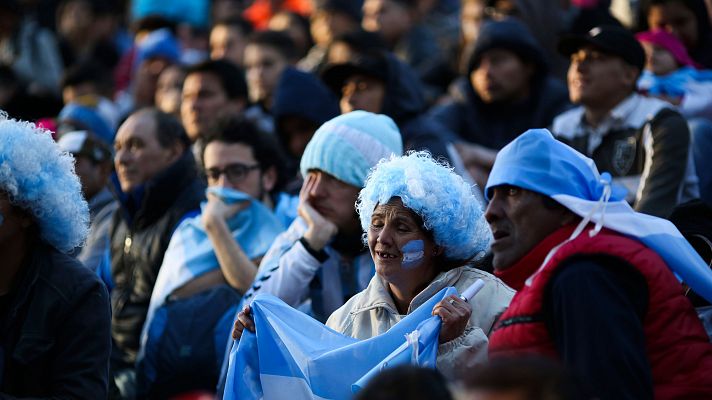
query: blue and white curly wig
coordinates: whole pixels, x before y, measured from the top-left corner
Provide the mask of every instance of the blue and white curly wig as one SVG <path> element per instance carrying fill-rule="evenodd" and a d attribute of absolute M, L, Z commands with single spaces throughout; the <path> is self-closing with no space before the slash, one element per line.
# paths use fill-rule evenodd
<path fill-rule="evenodd" d="M 52 138 L 50 132 L 40 128 L 29 122 L 8 119 L 5 113 L 0 112 L 0 190 L 6 194 L 11 204 L 28 212 L 33 216 L 39 228 L 41 239 L 63 252 L 67 252 L 82 244 L 87 236 L 89 219 L 88 203 L 83 198 L 80 181 L 74 172 L 74 160 L 72 156 L 61 151 Z"/>
<path fill-rule="evenodd" d="M 386 203 L 393 197 L 400 198 L 404 206 L 411 210 L 421 217 L 425 229 L 433 234 L 434 243 L 444 249 L 446 260 L 468 260 L 488 248 L 491 238 L 491 233 L 484 218 L 482 205 L 473 194 L 471 185 L 467 183 L 448 166 L 433 159 L 427 151 L 409 152 L 404 156 L 399 157 L 393 156 L 388 160 L 383 159 L 372 169 L 360 194 L 356 205 L 363 230 L 367 231 L 374 211 L 377 205 Z"/>

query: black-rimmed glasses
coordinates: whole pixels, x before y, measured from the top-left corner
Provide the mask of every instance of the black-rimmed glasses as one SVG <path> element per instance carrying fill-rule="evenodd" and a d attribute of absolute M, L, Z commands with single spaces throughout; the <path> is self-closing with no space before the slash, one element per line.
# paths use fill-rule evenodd
<path fill-rule="evenodd" d="M 228 165 L 223 168 L 210 168 L 206 170 L 206 175 L 209 182 L 217 182 L 222 174 L 225 174 L 227 179 L 233 184 L 236 184 L 242 181 L 250 171 L 260 168 L 259 163 L 251 166 L 239 163 L 234 163 Z"/>

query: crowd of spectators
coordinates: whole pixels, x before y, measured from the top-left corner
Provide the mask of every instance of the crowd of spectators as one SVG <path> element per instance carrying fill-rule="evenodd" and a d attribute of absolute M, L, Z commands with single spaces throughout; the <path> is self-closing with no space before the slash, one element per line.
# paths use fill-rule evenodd
<path fill-rule="evenodd" d="M 375 325 L 353 327 L 354 309 L 386 293 L 368 234 L 374 208 L 391 225 L 392 213 L 407 213 L 421 236 L 444 248 L 427 214 L 448 209 L 444 197 L 439 211 L 411 205 L 412 192 L 392 190 L 384 203 L 361 209 L 377 164 L 393 155 L 429 160 L 417 177 L 396 177 L 407 183 L 447 164 L 452 170 L 424 189 L 464 184 L 490 224 L 495 244 L 502 226 L 509 237 L 518 221 L 532 228 L 516 240 L 533 240 L 523 254 L 543 266 L 548 260 L 535 244 L 571 235 L 579 218 L 553 201 L 555 195 L 504 177 L 502 158 L 532 129 L 549 129 L 555 139 L 591 159 L 592 169 L 610 174 L 608 184 L 628 190 L 605 198 L 625 200 L 636 212 L 672 221 L 708 265 L 712 259 L 712 0 L 1 0 L 0 5 L 0 251 L 11 266 L 0 272 L 0 397 L 155 398 L 219 393 L 234 324 L 250 329 L 248 302 L 258 293 L 269 293 L 349 336 L 366 339 L 409 312 L 414 293 L 391 317 L 371 316 Z M 465 345 L 466 372 L 397 369 L 373 381 L 357 398 L 450 398 L 495 399 L 500 392 L 516 398 L 671 398 L 685 393 L 686 380 L 660 380 L 661 360 L 676 360 L 643 340 L 664 322 L 646 320 L 648 307 L 659 307 L 649 287 L 684 290 L 670 273 L 661 279 L 649 266 L 630 268 L 637 256 L 615 252 L 616 262 L 596 258 L 559 261 L 565 271 L 532 288 L 534 269 L 525 269 L 500 248 L 471 251 L 457 267 L 496 286 L 497 299 L 477 337 L 476 352 Z M 611 338 L 611 351 L 630 349 L 627 368 L 591 372 L 582 360 L 604 348 L 578 349 L 588 313 L 628 304 L 625 318 L 638 320 L 637 337 Z M 506 354 L 512 338 L 557 352 L 564 365 L 527 357 L 519 364 L 500 361 L 486 365 L 487 346 L 499 326 L 494 316 L 513 301 L 503 320 L 524 318 L 517 313 L 540 311 L 536 333 L 548 329 L 548 341 L 529 343 L 524 335 L 500 329 L 493 349 Z M 696 348 L 678 364 L 712 367 L 712 350 L 700 343 L 691 308 L 694 304 L 708 333 L 712 335 L 712 309 L 704 294 L 683 286 L 690 302 L 661 312 L 684 328 L 668 335 L 670 349 Z M 618 301 L 566 308 L 573 291 L 590 296 L 619 296 Z M 711 394 L 712 376 L 692 367 L 677 373 L 700 378 L 693 395 Z M 540 310 L 528 309 L 513 292 L 545 290 Z M 65 191 L 49 189 L 30 179 L 19 185 L 20 174 L 52 180 Z M 405 381 L 413 383 L 411 392 L 388 393 Z M 57 146 L 33 137 L 49 131 Z M 606 358 L 595 366 L 604 369 L 622 359 Z M 572 266 L 594 278 L 572 278 Z M 630 239 L 602 231 L 615 244 Z M 447 340 L 475 335 L 469 329 Z M 47 224 L 67 227 L 49 234 Z M 43 196 L 57 198 L 40 208 Z M 513 159 L 525 166 L 529 156 Z M 605 282 L 625 282 L 611 289 Z"/>

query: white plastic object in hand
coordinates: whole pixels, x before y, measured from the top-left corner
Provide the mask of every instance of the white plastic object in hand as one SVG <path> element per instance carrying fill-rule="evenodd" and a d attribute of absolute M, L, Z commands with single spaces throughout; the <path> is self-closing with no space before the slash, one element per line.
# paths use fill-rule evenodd
<path fill-rule="evenodd" d="M 483 288 L 485 284 L 482 279 L 477 279 L 474 283 L 464 290 L 460 296 L 461 299 L 468 302 Z"/>

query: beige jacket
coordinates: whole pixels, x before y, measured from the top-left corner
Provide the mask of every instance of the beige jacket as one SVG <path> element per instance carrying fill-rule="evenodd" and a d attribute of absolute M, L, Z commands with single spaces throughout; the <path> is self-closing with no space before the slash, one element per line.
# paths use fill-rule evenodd
<path fill-rule="evenodd" d="M 515 292 L 496 277 L 483 271 L 464 266 L 439 274 L 427 287 L 412 300 L 408 310 L 409 314 L 443 288 L 453 285 L 460 293 L 479 278 L 485 280 L 485 286 L 471 301 L 472 315 L 463 335 L 449 342 L 439 345 L 437 361 L 437 367 L 448 379 L 454 379 L 462 369 L 486 362 L 487 356 L 488 337 L 496 318 L 509 304 Z M 367 339 L 385 332 L 406 316 L 399 314 L 385 282 L 376 274 L 366 289 L 354 296 L 345 304 L 331 315 L 326 325 L 343 334 L 362 340 Z"/>

